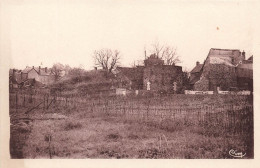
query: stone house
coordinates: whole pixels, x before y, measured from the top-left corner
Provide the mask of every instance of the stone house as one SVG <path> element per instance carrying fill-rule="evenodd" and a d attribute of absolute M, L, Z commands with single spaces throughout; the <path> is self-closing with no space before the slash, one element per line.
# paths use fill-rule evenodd
<path fill-rule="evenodd" d="M 43 68 L 39 67 L 41 66 L 37 67 L 37 68 L 33 66 L 34 67 L 27 67 L 23 70 L 21 72 L 21 76 L 23 81 L 27 79 L 35 79 L 35 80 L 44 84 L 49 84 L 53 82 L 54 82 L 55 78 L 53 74 L 47 67 Z"/>
<path fill-rule="evenodd" d="M 166 91 L 170 92 L 174 90 L 177 91 L 182 85 L 182 67 L 173 65 L 164 65 L 164 61 L 156 56 L 157 55 L 153 54 L 145 60 L 144 61 L 144 67 L 145 65 L 143 76 L 143 89 L 146 90 L 149 88 L 149 90 Z M 177 84 L 177 88 L 176 88 L 176 84 Z M 173 84 L 176 83 L 175 85 Z"/>
<path fill-rule="evenodd" d="M 133 68 L 127 67 L 117 67 L 116 71 L 116 76 L 118 80 L 118 87 L 122 87 L 124 88 L 136 90 L 140 90 L 143 89 L 143 76 L 144 66 L 138 66 Z"/>
<path fill-rule="evenodd" d="M 202 71 L 201 72 L 203 65 L 204 64 L 199 64 L 201 63 L 197 61 L 196 64 L 196 66 L 191 70 L 190 75 L 189 82 L 190 88 L 194 88 L 194 84 L 198 81 L 200 80 L 201 73 Z"/>
<path fill-rule="evenodd" d="M 157 55 L 153 54 L 148 57 L 148 58 L 144 60 L 144 66 L 137 66 L 132 68 L 122 67 L 117 67 L 117 74 L 116 72 L 117 78 L 125 82 L 124 86 L 121 85 L 120 87 L 125 87 L 128 89 L 137 90 L 141 90 L 162 91 L 173 92 L 173 91 L 177 92 L 181 89 L 182 85 L 182 78 L 183 76 L 182 67 L 173 65 L 164 65 L 164 61 L 156 56 Z"/>
<path fill-rule="evenodd" d="M 217 49 L 213 48 L 211 49 L 210 49 L 209 53 L 200 71 L 200 79 L 194 83 L 194 90 L 198 90 L 205 91 L 229 90 L 232 88 L 237 88 L 238 86 L 238 76 L 237 71 L 240 71 L 240 66 L 244 65 L 243 62 L 245 62 L 245 52 L 240 52 L 239 50 L 221 49 Z"/>
<path fill-rule="evenodd" d="M 251 56 L 248 60 L 244 61 L 244 63 L 243 64 L 239 64 L 236 69 L 237 78 L 237 82 L 238 88 L 240 88 L 242 90 L 248 90 L 253 91 L 253 56 Z"/>

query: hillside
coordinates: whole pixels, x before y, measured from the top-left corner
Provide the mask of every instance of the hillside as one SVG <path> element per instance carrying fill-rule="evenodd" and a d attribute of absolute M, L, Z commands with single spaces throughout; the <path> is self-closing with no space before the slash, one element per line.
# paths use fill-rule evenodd
<path fill-rule="evenodd" d="M 110 74 L 108 75 L 105 71 L 99 70 L 95 70 L 91 71 L 85 71 L 79 74 L 71 74 L 63 78 L 57 82 L 49 86 L 51 90 L 51 93 L 55 93 L 60 94 L 64 96 L 82 96 L 100 94 L 100 92 L 105 92 L 110 90 L 114 86 L 118 83 L 114 75 Z"/>

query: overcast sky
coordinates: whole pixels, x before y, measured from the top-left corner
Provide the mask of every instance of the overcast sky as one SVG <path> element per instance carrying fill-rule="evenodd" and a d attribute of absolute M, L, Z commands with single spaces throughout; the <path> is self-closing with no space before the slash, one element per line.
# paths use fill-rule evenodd
<path fill-rule="evenodd" d="M 182 61 L 180 65 L 189 70 L 192 69 L 197 61 L 203 62 L 211 48 L 236 49 L 245 50 L 247 57 L 254 54 L 256 49 L 253 46 L 255 35 L 256 10 L 254 1 L 249 3 L 243 2 L 208 2 L 184 1 L 180 2 L 174 1 L 132 1 L 128 0 L 122 1 L 111 0 L 105 1 L 88 1 L 72 0 L 74 1 L 48 0 L 21 0 L 9 5 L 9 32 L 11 56 L 10 67 L 14 67 L 22 69 L 26 66 L 50 66 L 54 63 L 59 62 L 63 64 L 68 64 L 73 67 L 77 67 L 80 65 L 87 69 L 92 69 L 94 65 L 92 56 L 94 51 L 103 48 L 119 49 L 122 54 L 121 66 L 129 66 L 136 60 L 140 60 L 144 59 L 144 47 L 149 52 L 150 45 L 156 41 L 176 47 Z"/>

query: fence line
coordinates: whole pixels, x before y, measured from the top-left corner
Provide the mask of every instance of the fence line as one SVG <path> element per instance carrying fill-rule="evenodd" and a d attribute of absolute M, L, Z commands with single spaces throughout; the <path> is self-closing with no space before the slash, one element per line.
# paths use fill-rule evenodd
<path fill-rule="evenodd" d="M 231 103 L 221 105 L 213 104 L 195 104 L 189 105 L 181 104 L 175 105 L 178 104 L 170 99 L 172 98 L 166 99 L 151 98 L 143 99 L 145 98 L 137 99 L 139 98 L 128 99 L 120 97 L 117 97 L 109 99 L 88 99 L 80 98 L 51 96 L 47 94 L 39 95 L 30 95 L 15 93 L 17 94 L 10 94 L 10 107 L 15 107 L 16 111 L 21 107 L 38 106 L 44 109 L 48 109 L 52 103 L 53 104 L 64 107 L 68 107 L 72 108 L 77 107 L 82 107 L 88 112 L 96 112 L 123 118 L 129 120 L 137 120 L 137 121 L 154 123 L 160 125 L 170 122 L 171 123 L 176 123 L 184 125 L 204 126 L 211 127 L 220 127 L 224 129 L 233 130 L 233 132 L 245 132 L 253 128 L 253 106 L 247 103 L 244 103 L 245 97 L 241 97 L 241 103 L 237 104 Z"/>

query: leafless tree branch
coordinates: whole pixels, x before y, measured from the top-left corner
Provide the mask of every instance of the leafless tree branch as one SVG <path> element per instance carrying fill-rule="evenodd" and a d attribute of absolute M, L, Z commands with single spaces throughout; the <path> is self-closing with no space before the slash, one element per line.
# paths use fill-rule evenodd
<path fill-rule="evenodd" d="M 61 78 L 62 74 L 62 71 L 64 67 L 65 66 L 59 63 L 57 63 L 53 65 L 51 69 L 52 74 L 53 73 L 55 80 L 56 81 L 57 81 Z"/>
<path fill-rule="evenodd" d="M 98 50 L 94 51 L 94 60 L 96 65 L 100 66 L 105 70 L 110 73 L 119 63 L 120 57 L 120 52 L 118 50 L 114 50 L 114 51 L 110 49 L 100 49 L 102 50 Z"/>
<path fill-rule="evenodd" d="M 177 53 L 177 49 L 173 47 L 166 45 L 161 45 L 157 42 L 153 44 L 152 43 L 152 48 L 151 53 L 155 54 L 157 57 L 163 59 L 166 65 L 173 65 L 177 63 L 181 63 L 179 55 Z"/>

